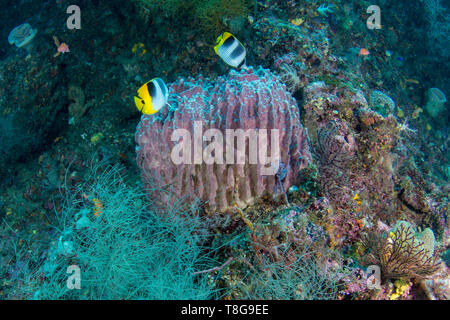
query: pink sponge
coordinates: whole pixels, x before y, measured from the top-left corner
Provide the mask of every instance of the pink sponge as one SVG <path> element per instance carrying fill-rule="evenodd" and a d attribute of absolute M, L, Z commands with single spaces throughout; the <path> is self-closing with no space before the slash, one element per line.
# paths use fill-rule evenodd
<path fill-rule="evenodd" d="M 215 82 L 202 77 L 185 79 L 180 78 L 169 86 L 169 99 L 170 105 L 155 115 L 143 115 L 136 131 L 137 153 L 137 162 L 142 172 L 143 179 L 153 186 L 159 187 L 169 192 L 162 192 L 164 201 L 168 193 L 193 201 L 197 198 L 202 201 L 208 212 L 225 211 L 235 205 L 241 208 L 251 204 L 265 193 L 272 194 L 288 188 L 298 182 L 298 173 L 311 159 L 305 133 L 300 122 L 297 103 L 277 77 L 268 70 L 251 68 L 240 71 L 232 70 L 228 76 L 219 77 Z M 231 135 L 238 133 L 237 129 L 243 129 L 242 133 L 256 132 L 257 149 L 252 148 L 249 140 L 245 138 L 245 150 L 239 159 L 236 148 L 242 145 Z M 271 160 L 268 164 L 260 154 L 261 150 Z M 185 156 L 184 161 L 180 163 L 180 156 Z M 207 162 L 212 156 L 215 163 Z M 216 146 L 212 152 L 211 141 Z M 279 155 L 275 152 L 279 145 Z"/>

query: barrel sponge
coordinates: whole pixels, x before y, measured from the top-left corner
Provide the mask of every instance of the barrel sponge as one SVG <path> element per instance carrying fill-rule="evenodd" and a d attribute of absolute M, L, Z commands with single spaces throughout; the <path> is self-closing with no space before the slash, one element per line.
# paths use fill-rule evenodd
<path fill-rule="evenodd" d="M 307 165 L 311 158 L 305 132 L 300 122 L 299 109 L 295 100 L 275 75 L 268 70 L 261 68 L 251 68 L 239 71 L 233 70 L 226 76 L 220 76 L 214 81 L 202 77 L 185 79 L 179 78 L 169 86 L 169 101 L 170 105 L 155 115 L 143 115 L 137 129 L 135 137 L 137 144 L 137 163 L 140 168 L 144 181 L 149 181 L 169 192 L 162 194 L 172 194 L 193 201 L 197 199 L 202 201 L 207 212 L 222 212 L 236 205 L 243 208 L 253 203 L 265 193 L 270 194 L 285 190 L 298 182 L 298 172 Z M 185 129 L 190 132 L 194 141 L 194 123 L 201 124 L 203 134 L 209 129 L 219 130 L 223 137 L 223 149 L 214 150 L 223 156 L 224 162 L 208 164 L 203 160 L 200 164 L 188 163 L 175 164 L 171 157 L 171 152 L 179 140 L 174 142 L 171 138 L 175 129 Z M 250 152 L 249 142 L 246 138 L 245 159 L 244 163 L 238 164 L 227 161 L 227 150 L 233 150 L 236 158 L 236 144 L 233 138 L 234 150 L 226 148 L 226 143 L 231 142 L 225 138 L 227 129 L 241 129 L 245 132 L 267 130 L 267 154 L 270 158 L 273 147 L 271 143 L 273 128 L 278 131 L 280 149 L 276 174 L 265 175 L 261 173 L 261 160 L 251 162 L 254 153 Z M 210 142 L 203 137 L 199 143 L 204 151 Z M 193 160 L 195 151 L 193 142 L 190 146 Z M 258 139 L 258 150 L 262 146 Z"/>
<path fill-rule="evenodd" d="M 8 40 L 11 45 L 14 44 L 18 47 L 21 47 L 25 46 L 31 42 L 35 36 L 37 32 L 37 29 L 33 29 L 30 24 L 26 23 L 25 23 L 16 27 L 9 33 Z"/>
<path fill-rule="evenodd" d="M 437 88 L 431 88 L 426 92 L 425 97 L 425 109 L 432 118 L 437 117 L 440 112 L 444 110 L 444 106 L 447 100 L 445 95 L 442 91 Z"/>

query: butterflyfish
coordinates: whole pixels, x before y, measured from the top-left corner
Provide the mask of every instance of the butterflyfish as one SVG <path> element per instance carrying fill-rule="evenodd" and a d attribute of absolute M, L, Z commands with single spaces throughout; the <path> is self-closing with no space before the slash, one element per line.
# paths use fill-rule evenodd
<path fill-rule="evenodd" d="M 143 85 L 137 90 L 138 95 L 133 98 L 138 109 L 138 110 L 147 115 L 153 114 L 157 112 L 165 106 L 168 102 L 168 89 L 164 82 L 161 78 L 154 78 Z"/>
<path fill-rule="evenodd" d="M 246 52 L 245 48 L 238 39 L 228 32 L 224 32 L 217 38 L 216 43 L 214 47 L 215 52 L 229 65 L 236 68 L 242 68 L 246 69 Z"/>

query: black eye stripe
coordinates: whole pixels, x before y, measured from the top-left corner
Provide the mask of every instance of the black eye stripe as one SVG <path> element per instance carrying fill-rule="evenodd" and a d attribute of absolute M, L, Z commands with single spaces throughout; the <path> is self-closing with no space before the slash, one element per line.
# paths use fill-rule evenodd
<path fill-rule="evenodd" d="M 147 86 L 150 97 L 154 97 L 156 94 L 156 87 L 154 83 L 153 82 L 149 82 Z"/>

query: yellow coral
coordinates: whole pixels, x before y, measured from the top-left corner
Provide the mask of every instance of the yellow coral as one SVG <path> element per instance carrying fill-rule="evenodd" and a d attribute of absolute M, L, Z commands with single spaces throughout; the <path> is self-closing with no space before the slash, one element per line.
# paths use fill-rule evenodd
<path fill-rule="evenodd" d="M 417 107 L 414 111 L 412 115 L 412 119 L 417 119 L 419 117 L 420 113 L 424 112 L 423 111 L 420 107 Z"/>
<path fill-rule="evenodd" d="M 143 43 L 139 42 L 139 43 L 134 44 L 131 51 L 135 54 L 139 51 L 137 50 L 140 49 L 139 52 L 139 56 L 143 56 L 147 51 L 145 48 L 145 45 Z"/>
<path fill-rule="evenodd" d="M 103 134 L 100 132 L 95 134 L 91 137 L 90 141 L 91 139 L 91 143 L 96 144 L 103 138 Z"/>
<path fill-rule="evenodd" d="M 288 20 L 294 25 L 297 26 L 301 25 L 304 21 L 304 19 L 300 18 L 295 18 L 297 19 L 292 19 Z"/>
<path fill-rule="evenodd" d="M 405 281 L 406 280 L 396 280 L 394 283 L 395 291 L 391 294 L 390 299 L 391 300 L 395 300 L 397 299 L 403 295 L 408 291 L 409 291 L 411 285 L 410 283 Z"/>
<path fill-rule="evenodd" d="M 401 296 L 399 295 L 398 294 L 394 292 L 394 293 L 391 294 L 390 299 L 391 300 L 396 300 Z"/>
<path fill-rule="evenodd" d="M 361 203 L 360 199 L 357 193 L 356 193 L 353 199 L 359 206 Z"/>

